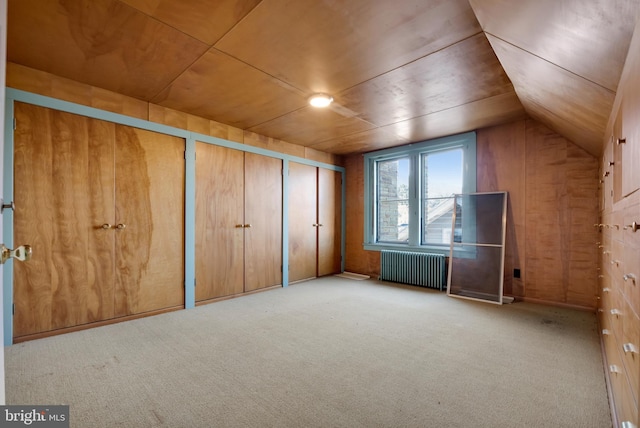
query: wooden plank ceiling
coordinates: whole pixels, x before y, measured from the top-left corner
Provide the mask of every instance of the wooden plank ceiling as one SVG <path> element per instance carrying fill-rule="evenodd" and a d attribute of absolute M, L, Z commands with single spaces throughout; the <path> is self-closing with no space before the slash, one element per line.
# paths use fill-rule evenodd
<path fill-rule="evenodd" d="M 640 5 L 638 0 L 352 0 L 8 0 L 8 61 L 286 141 L 336 154 L 356 153 L 404 144 L 507 122 L 530 115 L 595 155 L 600 153 L 605 130 Z M 315 92 L 331 93 L 335 101 L 328 110 L 308 107 L 307 98 Z"/>

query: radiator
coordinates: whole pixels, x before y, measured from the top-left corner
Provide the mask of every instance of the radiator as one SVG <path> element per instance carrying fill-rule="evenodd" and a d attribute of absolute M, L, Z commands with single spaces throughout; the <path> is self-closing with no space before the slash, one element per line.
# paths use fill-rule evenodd
<path fill-rule="evenodd" d="M 438 289 L 442 291 L 445 284 L 445 256 L 440 254 L 420 253 L 415 252 L 383 250 L 381 253 L 381 271 L 380 280 L 402 283 Z"/>

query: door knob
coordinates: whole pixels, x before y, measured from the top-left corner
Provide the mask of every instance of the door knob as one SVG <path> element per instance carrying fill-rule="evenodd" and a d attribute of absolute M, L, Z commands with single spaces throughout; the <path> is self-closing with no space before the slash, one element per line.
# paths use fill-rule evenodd
<path fill-rule="evenodd" d="M 22 245 L 12 250 L 6 247 L 5 244 L 0 244 L 0 264 L 4 264 L 8 259 L 13 258 L 22 261 L 27 261 L 31 259 L 32 254 L 32 250 L 31 246 L 27 245 Z"/>
<path fill-rule="evenodd" d="M 121 223 L 117 225 L 116 228 L 116 229 L 121 230 L 126 228 L 126 224 L 123 224 Z"/>
<path fill-rule="evenodd" d="M 101 228 L 106 230 L 111 228 L 112 227 L 111 224 L 105 223 L 106 224 L 102 224 Z"/>

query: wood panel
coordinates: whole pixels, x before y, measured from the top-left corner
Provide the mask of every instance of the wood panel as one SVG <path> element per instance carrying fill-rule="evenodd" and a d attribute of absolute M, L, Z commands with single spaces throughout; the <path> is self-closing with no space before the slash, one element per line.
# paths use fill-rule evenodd
<path fill-rule="evenodd" d="M 633 0 L 593 0 L 586 2 L 579 0 L 522 0 L 515 2 L 507 0 L 469 0 L 471 5 L 484 31 L 535 55 L 615 92 L 621 74 L 634 25 L 636 15 L 639 9 L 637 1 Z"/>
<path fill-rule="evenodd" d="M 34 0 L 11 1 L 8 10 L 8 60 L 13 62 L 130 96 L 148 101 L 170 83 L 208 49 L 207 45 L 117 0 L 42 1 Z"/>
<path fill-rule="evenodd" d="M 114 92 L 61 77 L 46 72 L 9 62 L 7 66 L 6 85 L 9 87 L 67 101 L 133 117 L 148 120 L 148 107 L 149 103 Z"/>
<path fill-rule="evenodd" d="M 639 25 L 634 34 L 631 44 L 627 61 L 624 78 L 622 92 L 622 103 L 621 108 L 622 122 L 621 137 L 625 139 L 625 143 L 621 144 L 622 156 L 622 195 L 629 195 L 640 188 L 640 168 L 638 168 L 638 160 L 640 160 L 640 110 L 640 56 L 638 53 L 640 50 L 640 27 Z"/>
<path fill-rule="evenodd" d="M 197 142 L 196 149 L 196 301 L 243 293 L 244 289 L 244 228 L 238 226 L 244 225 L 244 153 L 233 149 Z"/>
<path fill-rule="evenodd" d="M 345 235 L 346 243 L 345 266 L 345 271 L 375 276 L 380 275 L 380 256 L 379 252 L 369 251 L 364 250 L 362 246 L 364 239 L 364 163 L 361 155 L 352 155 L 345 158 L 346 194 L 346 231 Z"/>
<path fill-rule="evenodd" d="M 600 155 L 602 140 L 613 104 L 615 93 L 588 80 L 582 78 L 493 36 L 489 35 L 489 40 L 497 56 L 513 84 L 518 96 L 526 109 L 534 115 L 538 115 L 556 129 L 563 129 L 565 137 L 576 143 L 593 155 Z M 582 132 L 568 132 L 570 128 L 566 123 Z"/>
<path fill-rule="evenodd" d="M 177 306 L 184 305 L 184 190 L 185 171 L 184 158 L 185 143 L 184 139 L 119 125 L 116 128 L 116 201 L 117 207 L 114 224 L 123 224 L 127 227 L 116 231 L 116 315 L 121 316 L 135 314 Z"/>
<path fill-rule="evenodd" d="M 15 198 L 16 208 L 14 222 L 15 241 L 32 245 L 34 257 L 27 263 L 16 263 L 14 267 L 14 337 L 58 329 L 113 317 L 113 236 L 110 230 L 104 230 L 99 226 L 114 219 L 114 199 L 113 153 L 114 125 L 70 114 L 16 102 L 15 113 L 17 127 L 15 133 Z"/>
<path fill-rule="evenodd" d="M 217 0 L 213 3 L 209 0 L 182 0 L 178 2 L 171 0 L 122 0 L 122 1 L 159 20 L 209 45 L 213 44 L 258 4 L 261 0 Z"/>
<path fill-rule="evenodd" d="M 341 93 L 337 101 L 349 109 L 359 113 L 357 117 L 380 126 L 387 125 L 445 110 L 483 99 L 514 92 L 513 87 L 484 34 L 478 34 L 431 55 L 419 59 L 371 80 L 358 85 Z M 390 102 L 395 106 L 392 110 L 387 106 Z M 469 75 L 473 75 L 474 79 L 469 79 Z"/>
<path fill-rule="evenodd" d="M 245 292 L 280 284 L 282 283 L 282 160 L 251 153 L 245 153 L 245 224 L 251 226 L 245 228 Z"/>
<path fill-rule="evenodd" d="M 284 82 L 280 81 L 233 57 L 213 49 L 205 53 L 169 85 L 150 101 L 154 103 L 245 129 L 307 105 L 306 96 L 297 89 Z M 198 92 L 192 89 L 198 87 Z"/>
<path fill-rule="evenodd" d="M 307 106 L 252 127 L 250 131 L 288 141 L 294 141 L 298 144 L 308 146 L 339 137 L 343 135 L 347 135 L 372 129 L 376 126 L 359 117 L 345 115 L 334 111 L 330 108 L 323 109 Z"/>
<path fill-rule="evenodd" d="M 525 220 L 526 197 L 525 192 L 525 121 L 519 121 L 506 125 L 482 129 L 477 132 L 477 192 L 505 191 L 509 192 L 507 208 L 507 231 L 505 253 L 505 270 L 504 293 L 508 295 L 521 296 L 526 294 L 524 289 L 526 268 L 525 245 L 524 239 L 526 227 Z M 521 273 L 521 278 L 515 278 L 513 273 L 514 269 L 519 269 Z"/>
<path fill-rule="evenodd" d="M 595 263 L 598 257 L 596 246 L 592 244 L 597 241 L 597 232 L 593 226 L 598 220 L 598 206 L 596 198 L 598 185 L 597 176 L 598 167 L 596 159 L 581 149 L 535 121 L 527 120 L 526 125 L 526 236 L 526 297 L 593 308 L 596 304 L 595 297 L 597 293 L 597 273 Z"/>
<path fill-rule="evenodd" d="M 318 222 L 321 226 L 318 229 L 318 276 L 322 276 L 334 274 L 341 272 L 341 232 L 342 202 L 341 198 L 342 194 L 342 173 L 324 168 L 318 168 Z"/>
<path fill-rule="evenodd" d="M 324 92 L 335 93 L 437 51 L 479 32 L 480 28 L 466 0 L 404 0 L 401 4 L 355 0 L 340 4 L 329 2 L 296 2 L 277 0 L 262 3 L 217 43 L 216 48 L 309 92 Z M 378 51 L 381 55 L 370 55 Z"/>
<path fill-rule="evenodd" d="M 318 204 L 317 197 L 317 168 L 315 167 L 294 162 L 289 162 L 289 281 L 297 281 L 317 277 L 317 265 L 318 255 L 317 240 L 318 230 L 317 209 Z"/>

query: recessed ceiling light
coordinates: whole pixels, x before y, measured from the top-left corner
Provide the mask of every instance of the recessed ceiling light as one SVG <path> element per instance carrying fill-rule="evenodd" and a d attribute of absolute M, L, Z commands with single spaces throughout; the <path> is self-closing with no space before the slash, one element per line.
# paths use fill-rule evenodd
<path fill-rule="evenodd" d="M 326 107 L 330 105 L 333 100 L 333 99 L 330 95 L 322 93 L 312 95 L 309 99 L 309 102 L 312 106 L 320 108 Z"/>

